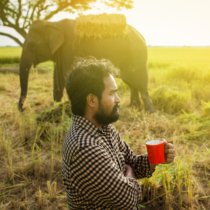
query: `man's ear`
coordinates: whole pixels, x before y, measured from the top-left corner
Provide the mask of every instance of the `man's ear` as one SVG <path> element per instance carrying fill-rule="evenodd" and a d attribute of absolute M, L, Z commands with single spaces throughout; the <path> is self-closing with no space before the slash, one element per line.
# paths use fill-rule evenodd
<path fill-rule="evenodd" d="M 91 107 L 92 108 L 93 108 L 97 105 L 98 101 L 98 99 L 95 95 L 91 94 L 89 94 L 86 99 L 87 105 Z"/>

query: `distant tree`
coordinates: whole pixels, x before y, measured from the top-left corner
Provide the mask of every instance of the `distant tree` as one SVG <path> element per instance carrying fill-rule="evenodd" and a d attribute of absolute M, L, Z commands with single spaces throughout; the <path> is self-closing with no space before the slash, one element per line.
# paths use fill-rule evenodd
<path fill-rule="evenodd" d="M 25 39 L 27 34 L 27 30 L 32 23 L 34 21 L 39 19 L 48 20 L 58 13 L 62 11 L 73 13 L 76 11 L 83 11 L 91 9 L 90 3 L 91 4 L 97 3 L 97 0 L 0 0 L 0 26 L 13 28 L 17 32 Z M 122 8 L 131 9 L 133 6 L 133 0 L 101 0 L 101 2 L 108 6 L 113 7 L 118 9 Z M 0 31 L 0 35 L 6 36 L 12 39 L 21 46 L 24 44 L 17 38 L 9 34 Z"/>

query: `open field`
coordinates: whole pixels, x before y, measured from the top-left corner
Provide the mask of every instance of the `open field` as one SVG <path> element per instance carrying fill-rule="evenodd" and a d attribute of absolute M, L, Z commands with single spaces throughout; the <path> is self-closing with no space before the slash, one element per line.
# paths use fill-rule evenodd
<path fill-rule="evenodd" d="M 210 210 L 210 76 L 210 49 L 188 48 L 148 48 L 149 58 L 149 91 L 157 112 L 150 115 L 142 111 L 138 111 L 129 107 L 130 95 L 128 86 L 119 79 L 116 79 L 119 89 L 119 95 L 121 99 L 121 119 L 114 124 L 123 138 L 138 155 L 146 152 L 145 142 L 158 138 L 164 138 L 169 142 L 173 143 L 176 151 L 176 159 L 171 165 L 158 165 L 152 178 L 139 180 L 142 186 L 143 196 L 142 209 L 153 210 L 165 209 L 170 210 L 188 209 L 193 210 Z M 46 210 L 67 209 L 66 195 L 62 181 L 61 172 L 62 144 L 71 122 L 69 107 L 66 103 L 57 103 L 54 108 L 49 107 L 53 102 L 53 62 L 47 62 L 38 67 L 47 68 L 51 70 L 40 73 L 37 69 L 32 69 L 29 78 L 29 86 L 27 98 L 25 105 L 26 109 L 24 113 L 19 113 L 17 106 L 20 94 L 19 75 L 12 73 L 0 73 L 0 99 L 1 103 L 0 110 L 0 210 L 25 209 L 31 210 L 42 209 Z M 0 57 L 19 57 L 21 53 L 21 48 L 0 48 Z M 18 65 L 17 63 L 1 64 L 0 69 Z M 64 94 L 63 102 L 68 101 L 67 95 Z"/>
<path fill-rule="evenodd" d="M 2 67 L 2 65 L 6 66 L 10 66 L 8 65 L 12 64 L 16 66 L 19 63 L 20 57 L 22 50 L 22 48 L 18 47 L 1 47 L 0 50 L 0 63 Z"/>
<path fill-rule="evenodd" d="M 20 57 L 22 50 L 22 48 L 20 47 L 1 47 L 0 50 L 0 55 L 1 59 L 3 57 L 11 57 L 16 56 Z"/>

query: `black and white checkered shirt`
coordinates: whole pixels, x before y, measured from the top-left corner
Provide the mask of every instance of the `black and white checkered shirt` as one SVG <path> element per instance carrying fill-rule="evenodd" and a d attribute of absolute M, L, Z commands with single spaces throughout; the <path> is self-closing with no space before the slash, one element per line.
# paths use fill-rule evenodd
<path fill-rule="evenodd" d="M 129 147 L 120 137 L 115 127 L 111 125 L 103 126 L 101 130 L 85 118 L 73 114 L 73 123 L 64 141 L 63 147 L 62 170 L 63 179 L 67 192 L 67 197 L 69 209 L 109 210 L 114 209 L 124 210 L 139 209 L 138 205 L 141 200 L 141 188 L 138 182 L 133 178 L 125 177 L 125 163 L 131 166 L 133 169 L 137 178 L 150 177 L 151 175 L 147 154 L 141 155 L 134 155 Z"/>

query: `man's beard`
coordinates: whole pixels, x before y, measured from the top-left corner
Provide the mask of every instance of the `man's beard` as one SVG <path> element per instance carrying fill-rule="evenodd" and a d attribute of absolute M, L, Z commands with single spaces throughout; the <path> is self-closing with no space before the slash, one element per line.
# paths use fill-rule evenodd
<path fill-rule="evenodd" d="M 95 115 L 94 114 L 94 119 L 100 124 L 105 126 L 111 123 L 116 122 L 119 118 L 120 115 L 118 111 L 117 113 L 117 109 L 120 108 L 120 104 L 118 104 L 114 105 L 112 112 L 109 115 L 105 113 L 105 110 L 103 105 L 101 104 L 99 104 L 99 109 Z"/>

